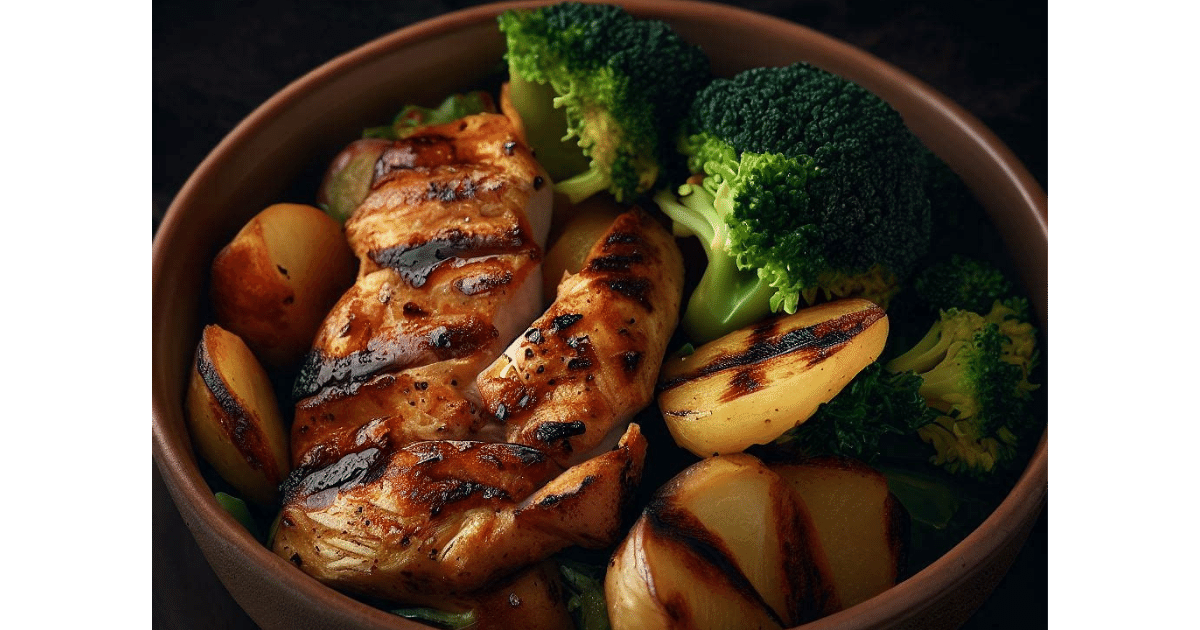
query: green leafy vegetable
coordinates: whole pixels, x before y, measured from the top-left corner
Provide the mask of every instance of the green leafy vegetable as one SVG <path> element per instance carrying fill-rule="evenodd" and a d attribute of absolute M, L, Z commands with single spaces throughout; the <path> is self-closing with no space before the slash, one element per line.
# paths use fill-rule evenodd
<path fill-rule="evenodd" d="M 571 561 L 562 561 L 559 566 L 566 587 L 570 594 L 567 607 L 576 623 L 577 630 L 609 630 L 610 626 L 604 592 L 604 568 Z"/>
<path fill-rule="evenodd" d="M 457 630 L 468 628 L 476 623 L 476 619 L 474 610 L 455 613 L 429 608 L 416 608 L 392 609 L 392 613 L 421 623 L 432 624 L 437 627 L 449 630 Z"/>
<path fill-rule="evenodd" d="M 470 115 L 497 112 L 495 104 L 490 94 L 481 90 L 465 93 L 451 95 L 435 108 L 428 108 L 415 105 L 407 105 L 397 114 L 391 125 L 365 129 L 362 138 L 378 138 L 392 140 L 401 139 L 423 127 L 449 123 Z"/>
<path fill-rule="evenodd" d="M 257 523 L 244 500 L 224 492 L 216 492 L 214 496 L 219 506 L 232 516 L 244 527 L 248 530 L 255 539 L 262 541 L 263 539 L 260 528 Z"/>

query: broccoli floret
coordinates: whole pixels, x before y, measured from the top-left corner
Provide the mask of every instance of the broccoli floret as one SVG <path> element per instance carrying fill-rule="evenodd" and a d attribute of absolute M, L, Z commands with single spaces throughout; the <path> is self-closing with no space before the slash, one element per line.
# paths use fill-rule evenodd
<path fill-rule="evenodd" d="M 651 189 L 672 160 L 680 160 L 674 151 L 674 139 L 693 95 L 710 79 L 708 60 L 700 49 L 685 42 L 662 21 L 636 19 L 618 6 L 564 3 L 533 10 L 509 10 L 499 17 L 500 30 L 506 35 L 510 101 L 521 115 L 527 138 L 560 191 L 576 203 L 597 192 L 608 190 L 621 203 Z"/>
<path fill-rule="evenodd" d="M 929 407 L 919 392 L 923 379 L 911 372 L 891 373 L 881 363 L 875 362 L 863 369 L 834 399 L 821 405 L 812 417 L 777 440 L 777 445 L 807 456 L 836 455 L 871 462 L 881 453 L 881 444 L 891 436 L 913 436 L 920 427 L 935 420 L 938 413 Z"/>
<path fill-rule="evenodd" d="M 932 313 L 952 309 L 964 310 L 979 313 L 987 312 L 997 300 L 1002 300 L 1014 294 L 1015 287 L 999 268 L 985 261 L 960 255 L 953 255 L 948 259 L 934 264 L 917 274 L 914 280 L 914 293 Z M 1017 313 L 1021 318 L 1028 319 L 1028 313 Z"/>
<path fill-rule="evenodd" d="M 922 340 L 911 349 L 887 363 L 887 370 L 894 372 L 913 372 L 923 380 L 919 392 L 928 405 L 939 412 L 935 420 L 920 427 L 917 434 L 936 451 L 932 462 L 954 472 L 986 479 L 998 469 L 1014 463 L 1019 437 L 1031 426 L 1030 392 L 1036 388 L 1027 378 L 1036 361 L 1037 343 L 1034 327 L 1018 315 L 1019 300 L 996 301 L 987 315 L 956 309 L 945 310 Z"/>
<path fill-rule="evenodd" d="M 917 260 L 926 254 L 930 240 L 931 218 L 926 186 L 927 152 L 893 108 L 860 86 L 804 63 L 785 67 L 752 69 L 729 79 L 716 79 L 695 97 L 679 147 L 688 159 L 688 169 L 702 180 L 679 188 L 680 200 L 661 192 L 654 198 L 677 225 L 677 233 L 700 235 L 709 259 L 708 273 L 721 277 L 701 279 L 703 290 L 692 294 L 684 319 L 686 330 L 704 340 L 739 327 L 770 311 L 794 313 L 800 305 L 836 297 L 863 296 L 885 307 Z"/>

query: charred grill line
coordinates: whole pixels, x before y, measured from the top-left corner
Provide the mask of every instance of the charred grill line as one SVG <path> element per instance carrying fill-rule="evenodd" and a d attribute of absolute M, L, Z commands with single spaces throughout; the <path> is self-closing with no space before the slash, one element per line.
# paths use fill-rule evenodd
<path fill-rule="evenodd" d="M 594 475 L 587 475 L 581 482 L 577 488 L 569 492 L 549 495 L 542 499 L 538 504 L 539 506 L 546 507 L 554 506 L 564 500 L 577 495 L 597 480 Z"/>
<path fill-rule="evenodd" d="M 539 442 L 546 443 L 562 440 L 566 440 L 571 437 L 584 434 L 587 431 L 586 424 L 581 421 L 572 421 L 570 422 L 543 422 L 536 429 L 534 435 Z"/>
<path fill-rule="evenodd" d="M 745 351 L 723 355 L 692 371 L 661 383 L 658 390 L 665 391 L 689 381 L 723 371 L 762 364 L 774 358 L 804 351 L 810 364 L 821 360 L 836 352 L 857 335 L 884 316 L 883 310 L 877 307 L 852 313 L 808 327 L 793 330 L 776 337 L 772 335 L 774 320 L 755 330 Z"/>
<path fill-rule="evenodd" d="M 293 387 L 293 396 L 297 401 L 330 389 L 328 394 L 353 393 L 358 386 L 380 373 L 417 366 L 435 360 L 445 360 L 468 355 L 485 346 L 500 334 L 494 326 L 473 318 L 456 325 L 440 325 L 421 336 L 396 339 L 372 338 L 366 349 L 353 352 L 343 357 L 329 357 L 319 350 L 309 352 L 302 364 Z"/>
<path fill-rule="evenodd" d="M 293 470 L 281 486 L 285 504 L 299 498 L 312 495 L 322 491 L 336 488 L 339 491 L 358 485 L 370 483 L 382 475 L 386 467 L 386 458 L 381 457 L 382 449 L 373 447 L 356 453 L 347 454 L 333 464 L 322 467 L 303 467 Z"/>
<path fill-rule="evenodd" d="M 393 269 L 413 288 L 420 288 L 427 282 L 428 278 L 437 268 L 450 261 L 465 263 L 475 262 L 481 259 L 504 254 L 517 254 L 531 246 L 537 248 L 520 228 L 514 227 L 499 234 L 468 234 L 460 230 L 450 230 L 426 241 L 370 250 L 367 254 L 370 260 L 381 267 Z"/>
<path fill-rule="evenodd" d="M 671 540 L 683 546 L 715 567 L 727 578 L 733 587 L 747 599 L 758 604 L 769 617 L 781 627 L 789 626 L 778 615 L 733 561 L 730 553 L 720 541 L 716 539 L 690 514 L 683 510 L 674 510 L 669 502 L 654 498 L 644 512 L 649 527 L 665 539 Z"/>

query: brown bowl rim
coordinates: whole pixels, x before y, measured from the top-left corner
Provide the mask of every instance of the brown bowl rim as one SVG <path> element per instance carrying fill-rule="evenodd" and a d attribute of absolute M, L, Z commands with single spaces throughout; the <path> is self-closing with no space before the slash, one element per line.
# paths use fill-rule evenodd
<path fill-rule="evenodd" d="M 937 606 L 943 596 L 971 578 L 972 568 L 986 566 L 1012 536 L 1013 524 L 1027 523 L 1045 507 L 1048 487 L 1048 430 L 1042 437 L 1023 474 L 993 513 L 958 545 L 918 573 L 871 600 L 803 626 L 807 630 L 872 626 L 910 617 Z M 660 19 L 705 13 L 725 21 L 740 21 L 784 39 L 815 41 L 850 63 L 869 69 L 880 81 L 900 86 L 986 151 L 1025 203 L 1042 241 L 1048 238 L 1046 193 L 1002 141 L 972 115 L 918 79 L 861 49 L 796 23 L 733 6 L 690 0 L 617 0 L 633 12 Z M 181 499 L 189 502 L 179 510 L 190 530 L 212 523 L 227 546 L 251 563 L 262 577 L 273 579 L 307 599 L 345 608 L 353 620 L 383 628 L 425 628 L 366 604 L 323 585 L 299 571 L 257 541 L 217 504 L 184 439 L 172 440 L 165 426 L 168 406 L 183 405 L 181 401 L 163 401 L 158 378 L 153 378 L 153 458 L 177 505 Z M 366 43 L 327 62 L 295 80 L 259 106 L 222 139 L 186 181 L 167 210 L 154 239 L 152 251 L 152 281 L 154 295 L 159 293 L 159 279 L 170 253 L 164 245 L 174 241 L 178 223 L 176 207 L 203 188 L 211 170 L 257 131 L 307 92 L 399 45 L 448 33 L 492 18 L 504 10 L 551 4 L 545 0 L 490 3 L 445 14 L 397 30 Z M 155 339 L 161 322 L 154 318 Z M 1046 322 L 1044 307 L 1038 315 Z"/>

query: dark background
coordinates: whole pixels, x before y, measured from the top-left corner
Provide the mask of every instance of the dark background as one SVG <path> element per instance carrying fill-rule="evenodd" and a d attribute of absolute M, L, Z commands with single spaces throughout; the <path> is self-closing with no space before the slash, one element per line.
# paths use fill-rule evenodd
<path fill-rule="evenodd" d="M 483 2 L 471 1 L 446 2 L 274 0 L 255 2 L 228 0 L 153 3 L 153 224 L 154 228 L 192 170 L 243 117 L 289 82 L 343 52 L 413 22 Z M 758 0 L 729 3 L 785 18 L 854 44 L 918 77 L 971 112 L 1009 146 L 1044 188 L 1047 184 L 1047 7 L 1045 2 L 935 0 L 908 2 L 880 0 Z M 155 473 L 153 491 L 153 619 L 155 628 L 253 628 L 253 623 L 241 612 L 209 570 Z M 971 630 L 991 628 L 1035 628 L 1047 626 L 1047 517 L 1042 515 L 1010 573 L 966 627 Z"/>

